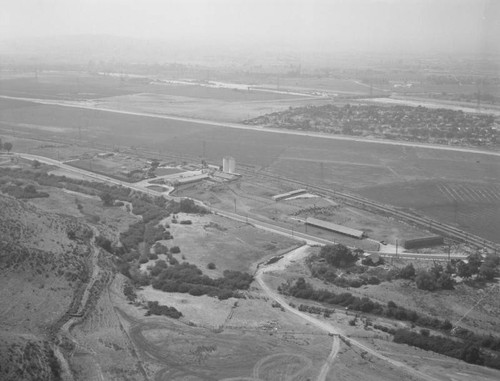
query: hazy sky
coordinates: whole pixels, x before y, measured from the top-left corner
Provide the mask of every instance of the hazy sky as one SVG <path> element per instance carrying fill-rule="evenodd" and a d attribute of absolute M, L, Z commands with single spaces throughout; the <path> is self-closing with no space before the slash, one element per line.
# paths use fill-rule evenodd
<path fill-rule="evenodd" d="M 284 43 L 300 48 L 361 49 L 439 49 L 452 51 L 469 50 L 487 50 L 499 45 L 500 0 L 0 0 L 0 29 L 1 39 L 82 34 L 105 34 L 143 38 L 164 39 L 179 42 L 199 42 L 224 43 L 246 42 L 251 44 Z"/>

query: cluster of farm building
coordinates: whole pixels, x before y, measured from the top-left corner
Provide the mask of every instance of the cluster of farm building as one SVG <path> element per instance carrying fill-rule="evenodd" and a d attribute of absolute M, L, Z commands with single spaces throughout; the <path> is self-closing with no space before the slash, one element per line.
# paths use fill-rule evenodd
<path fill-rule="evenodd" d="M 500 127 L 493 116 L 445 109 L 433 109 L 420 106 L 416 107 L 406 106 L 345 105 L 341 106 L 330 104 L 327 105 L 298 107 L 265 115 L 243 122 L 252 125 L 264 125 L 281 128 L 349 135 L 379 137 L 389 139 L 445 144 L 485 146 L 500 145 Z"/>

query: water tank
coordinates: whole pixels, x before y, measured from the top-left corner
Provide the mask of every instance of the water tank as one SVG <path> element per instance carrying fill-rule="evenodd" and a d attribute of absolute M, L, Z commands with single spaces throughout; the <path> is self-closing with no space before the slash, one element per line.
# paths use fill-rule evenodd
<path fill-rule="evenodd" d="M 223 172 L 228 173 L 235 173 L 235 160 L 233 157 L 227 156 L 223 158 Z"/>

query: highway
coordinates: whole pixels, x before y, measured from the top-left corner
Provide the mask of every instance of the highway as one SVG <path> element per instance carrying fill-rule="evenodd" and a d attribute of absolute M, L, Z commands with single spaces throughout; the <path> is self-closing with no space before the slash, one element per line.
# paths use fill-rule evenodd
<path fill-rule="evenodd" d="M 0 95 L 0 98 L 14 100 L 24 101 L 47 105 L 85 109 L 121 114 L 140 116 L 200 124 L 204 125 L 265 132 L 278 134 L 293 135 L 321 138 L 325 139 L 349 141 L 397 146 L 401 146 L 458 152 L 479 154 L 500 157 L 500 152 L 482 150 L 471 148 L 430 144 L 411 142 L 397 141 L 377 139 L 372 139 L 349 136 L 335 135 L 324 133 L 269 128 L 265 127 L 251 126 L 239 123 L 222 122 L 160 114 L 134 111 L 120 110 L 98 106 L 91 102 L 64 101 L 21 97 L 15 97 Z"/>

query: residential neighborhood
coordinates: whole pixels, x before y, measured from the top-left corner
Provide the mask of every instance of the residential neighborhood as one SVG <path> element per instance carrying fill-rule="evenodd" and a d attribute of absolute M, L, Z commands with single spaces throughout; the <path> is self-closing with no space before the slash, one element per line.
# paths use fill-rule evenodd
<path fill-rule="evenodd" d="M 492 115 L 476 114 L 446 109 L 433 109 L 420 106 L 416 107 L 397 105 L 392 106 L 356 105 L 347 104 L 343 105 L 328 104 L 320 106 L 308 106 L 292 108 L 282 112 L 277 112 L 244 121 L 245 124 L 300 130 L 324 132 L 338 134 L 432 143 L 467 146 L 485 146 L 494 147 L 500 145 L 500 132 L 498 123 Z"/>

